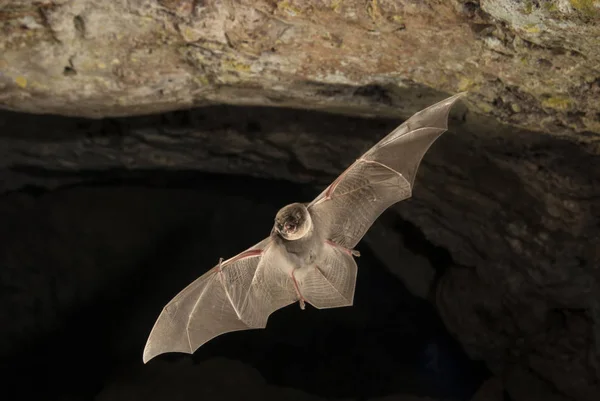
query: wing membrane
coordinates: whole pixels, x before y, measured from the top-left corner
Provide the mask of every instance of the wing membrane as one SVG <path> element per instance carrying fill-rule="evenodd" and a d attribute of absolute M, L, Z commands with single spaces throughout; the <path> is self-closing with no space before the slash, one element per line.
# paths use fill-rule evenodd
<path fill-rule="evenodd" d="M 380 214 L 393 204 L 411 196 L 414 180 L 422 158 L 434 141 L 446 130 L 449 109 L 465 93 L 461 93 L 431 106 L 417 113 L 385 137 L 348 168 L 308 206 L 315 223 L 325 230 L 326 239 L 330 241 L 314 265 L 307 268 L 299 279 L 300 292 L 307 301 L 318 309 L 353 305 L 357 266 L 349 250 L 357 244 Z M 286 266 L 288 259 L 281 253 L 286 251 L 267 238 L 254 246 L 213 268 L 186 287 L 164 307 L 151 332 L 144 350 L 144 363 L 157 355 L 167 352 L 193 353 L 198 347 L 217 336 L 229 332 L 266 327 L 268 318 L 273 312 L 298 300 L 299 296 L 289 272 L 299 266 Z"/>
<path fill-rule="evenodd" d="M 249 249 L 213 268 L 186 287 L 167 304 L 159 316 L 151 332 L 146 345 L 143 358 L 145 362 L 162 353 L 171 352 L 192 353 L 206 342 L 224 333 L 265 327 L 270 314 L 296 300 L 296 294 L 292 284 L 281 268 L 286 261 L 280 256 L 278 248 L 270 246 L 270 239 L 267 238 Z"/>
<path fill-rule="evenodd" d="M 417 113 L 381 140 L 347 169 L 327 188 L 308 205 L 309 209 L 327 228 L 328 238 L 340 245 L 350 249 L 358 243 L 373 223 L 388 207 L 411 196 L 415 177 L 423 156 L 439 136 L 447 130 L 447 121 L 449 112 L 453 104 L 465 94 L 461 93 L 444 100 Z"/>
<path fill-rule="evenodd" d="M 357 266 L 355 261 L 351 255 L 341 249 L 334 246 L 329 245 L 324 248 L 323 258 L 316 264 L 310 268 L 304 277 L 302 277 L 299 283 L 300 290 L 305 300 L 316 308 L 321 309 L 340 307 L 352 305 L 354 296 L 357 273 Z"/>

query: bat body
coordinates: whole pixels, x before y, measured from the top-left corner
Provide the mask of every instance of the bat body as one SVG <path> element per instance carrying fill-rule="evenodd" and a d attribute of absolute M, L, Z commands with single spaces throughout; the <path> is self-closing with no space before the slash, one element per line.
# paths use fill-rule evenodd
<path fill-rule="evenodd" d="M 354 248 L 377 218 L 390 206 L 411 196 L 414 180 L 423 155 L 440 135 L 447 130 L 448 115 L 452 106 L 465 93 L 460 93 L 433 105 L 417 113 L 385 137 L 359 158 L 309 204 L 295 203 L 285 206 L 277 213 L 272 231 L 268 237 L 232 258 L 219 263 L 180 292 L 164 307 L 151 332 L 142 357 L 145 363 L 157 355 L 168 352 L 192 353 L 203 344 L 221 334 L 241 330 L 264 328 L 271 313 L 297 301 L 304 310 L 306 302 L 319 309 L 352 306 L 357 274 L 357 265 L 354 258 L 360 255 Z"/>

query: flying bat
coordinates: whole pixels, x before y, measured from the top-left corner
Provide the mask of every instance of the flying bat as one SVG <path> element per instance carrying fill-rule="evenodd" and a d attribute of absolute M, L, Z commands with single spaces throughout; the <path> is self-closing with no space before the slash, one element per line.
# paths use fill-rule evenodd
<path fill-rule="evenodd" d="M 304 309 L 307 303 L 318 309 L 352 306 L 357 274 L 357 265 L 354 258 L 361 255 L 354 248 L 377 218 L 391 205 L 411 197 L 416 174 L 422 158 L 434 141 L 447 130 L 449 111 L 456 101 L 466 93 L 462 92 L 435 104 L 415 114 L 386 136 L 358 159 L 310 203 L 293 203 L 284 207 L 277 212 L 270 236 L 228 260 L 220 259 L 217 265 L 182 290 L 164 307 L 152 329 L 143 352 L 144 364 L 159 354 L 170 352 L 194 353 L 201 345 L 222 334 L 242 330 L 265 328 L 269 316 L 277 310 L 296 302 Z"/>

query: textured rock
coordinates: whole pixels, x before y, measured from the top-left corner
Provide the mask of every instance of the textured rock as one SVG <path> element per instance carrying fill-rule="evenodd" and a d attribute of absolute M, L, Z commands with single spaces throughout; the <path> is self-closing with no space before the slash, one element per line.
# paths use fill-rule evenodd
<path fill-rule="evenodd" d="M 215 264 L 219 257 L 231 256 L 268 234 L 278 206 L 302 195 L 297 184 L 202 174 L 156 172 L 142 180 L 127 176 L 93 187 L 73 187 L 45 193 L 13 193 L 0 198 L 0 290 L 0 374 L 5 380 L 3 392 L 31 399 L 55 399 L 69 395 L 74 399 L 91 399 L 100 392 L 103 397 L 160 397 L 173 391 L 173 397 L 196 399 L 206 391 L 221 391 L 222 399 L 239 400 L 239 391 L 278 393 L 277 386 L 297 390 L 281 391 L 281 399 L 328 397 L 369 399 L 394 394 L 416 394 L 466 401 L 489 374 L 480 363 L 470 361 L 457 343 L 452 340 L 431 303 L 411 296 L 394 276 L 381 266 L 365 244 L 361 245 L 360 271 L 354 307 L 320 310 L 289 305 L 271 316 L 266 330 L 251 330 L 219 336 L 192 355 L 162 355 L 144 366 L 141 358 L 145 341 L 160 310 L 178 291 Z M 254 368 L 237 363 L 212 365 L 203 361 L 216 357 L 235 359 Z M 163 361 L 194 360 L 198 367 L 164 366 Z M 221 386 L 240 373 L 240 387 Z M 240 193 L 241 185 L 250 185 L 254 191 Z M 148 188 L 166 180 L 168 188 Z"/>
<path fill-rule="evenodd" d="M 96 401 L 107 401 L 168 400 L 179 401 L 198 399 L 208 399 L 216 401 L 242 399 L 288 401 L 317 401 L 331 399 L 308 394 L 291 388 L 281 388 L 267 385 L 258 372 L 250 367 L 238 362 L 219 358 L 215 358 L 195 366 L 188 364 L 159 363 L 143 369 L 138 368 L 120 376 L 95 398 Z M 443 401 L 439 399 L 406 395 L 395 395 L 382 398 L 374 398 L 366 401 Z M 351 401 L 355 398 L 334 398 L 340 401 Z"/>
<path fill-rule="evenodd" d="M 502 383 L 500 379 L 496 378 L 492 378 L 485 382 L 484 382 L 478 390 L 471 399 L 471 401 L 505 401 Z"/>
<path fill-rule="evenodd" d="M 446 271 L 436 283 L 436 301 L 444 321 L 473 357 L 484 359 L 495 373 L 506 378 L 505 389 L 517 399 L 529 399 L 533 390 L 543 398 L 550 394 L 592 401 L 598 394 L 598 342 L 600 335 L 597 286 L 599 275 L 600 162 L 593 145 L 499 126 L 457 106 L 450 123 L 452 130 L 439 139 L 423 160 L 413 198 L 392 209 L 422 230 L 429 241 L 448 250 L 457 266 Z M 13 113 L 3 113 L 2 158 L 5 189 L 17 190 L 27 184 L 52 187 L 67 182 L 103 178 L 125 168 L 146 176 L 153 171 L 183 169 L 245 174 L 289 180 L 323 186 L 399 121 L 352 118 L 319 113 L 268 108 L 244 108 L 220 106 L 158 116 L 95 121 L 44 116 L 35 118 Z M 415 276 L 402 266 L 387 265 L 405 279 L 414 292 L 423 295 L 430 291 L 431 275 Z M 388 245 L 384 260 L 407 262 L 406 256 L 399 256 Z M 435 251 L 421 248 L 417 251 L 435 265 Z M 397 225 L 391 212 L 381 223 L 387 230 Z M 306 201 L 317 193 L 317 188 L 304 194 Z M 524 384 L 536 379 L 540 383 L 537 387 Z M 35 126 L 44 126 L 44 132 L 35 131 Z M 412 239 L 403 234 L 407 244 Z M 414 255 L 411 264 L 419 262 Z"/>
<path fill-rule="evenodd" d="M 14 110 L 100 117 L 159 112 L 216 102 L 258 105 L 291 106 L 358 113 L 399 115 L 405 117 L 417 110 L 409 106 L 402 110 L 406 93 L 427 86 L 447 93 L 470 90 L 469 100 L 476 109 L 518 126 L 552 132 L 559 135 L 599 133 L 600 55 L 600 8 L 595 0 L 520 1 L 516 0 L 449 1 L 335 0 L 243 0 L 140 0 L 124 2 L 100 2 L 89 0 L 53 1 L 0 1 L 0 22 L 2 26 L 0 69 L 0 105 Z"/>
<path fill-rule="evenodd" d="M 164 363 L 160 361 L 144 367 L 137 366 L 133 369 L 129 368 L 126 374 L 120 373 L 94 400 L 99 401 L 107 401 L 166 400 L 181 401 L 199 399 L 220 401 L 239 399 L 297 401 L 317 401 L 326 399 L 316 396 L 307 394 L 297 390 L 277 387 L 267 385 L 264 380 L 256 370 L 239 362 L 218 358 L 209 360 L 197 366 L 184 363 Z M 342 399 L 339 401 L 350 401 Z"/>
<path fill-rule="evenodd" d="M 399 205 L 383 219 L 380 234 L 390 238 L 383 259 L 419 295 L 433 294 L 442 318 L 473 357 L 484 359 L 514 400 L 597 400 L 600 396 L 600 172 L 600 32 L 598 0 L 377 1 L 154 1 L 98 2 L 82 1 L 0 1 L 3 34 L 0 41 L 0 106 L 21 111 L 95 117 L 153 113 L 215 103 L 297 107 L 356 115 L 407 117 L 451 92 L 469 90 L 468 106 L 453 110 L 452 130 L 435 143 L 424 159 L 413 198 Z M 198 170 L 269 177 L 323 186 L 399 121 L 354 118 L 290 109 L 216 106 L 147 117 L 96 120 L 22 115 L 10 112 L 0 113 L 0 177 L 2 190 L 21 190 L 28 185 L 48 187 L 114 176 L 118 171 L 133 170 L 139 175 L 155 174 L 158 170 Z M 433 246 L 412 254 L 410 270 L 396 264 L 408 258 L 393 251 L 395 233 L 385 234 L 398 224 L 394 212 L 416 225 Z M 448 249 L 453 265 L 435 259 L 434 245 Z M 118 279 L 119 268 L 115 266 L 97 279 Z M 442 278 L 435 279 L 430 263 L 439 269 Z M 407 244 L 413 237 L 398 229 Z M 428 274 L 413 274 L 422 264 Z"/>

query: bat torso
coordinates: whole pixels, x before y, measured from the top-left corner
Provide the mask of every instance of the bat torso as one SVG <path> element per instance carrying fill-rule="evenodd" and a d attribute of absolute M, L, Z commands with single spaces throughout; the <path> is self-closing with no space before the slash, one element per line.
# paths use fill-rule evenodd
<path fill-rule="evenodd" d="M 326 231 L 317 218 L 311 214 L 313 221 L 313 226 L 311 231 L 302 238 L 292 241 L 282 238 L 279 234 L 275 233 L 271 234 L 276 245 L 282 249 L 284 255 L 290 263 L 285 269 L 291 269 L 295 270 L 299 273 L 305 268 L 312 266 L 320 260 L 323 254 L 323 249 L 326 244 Z M 287 273 L 292 273 L 287 271 Z"/>

